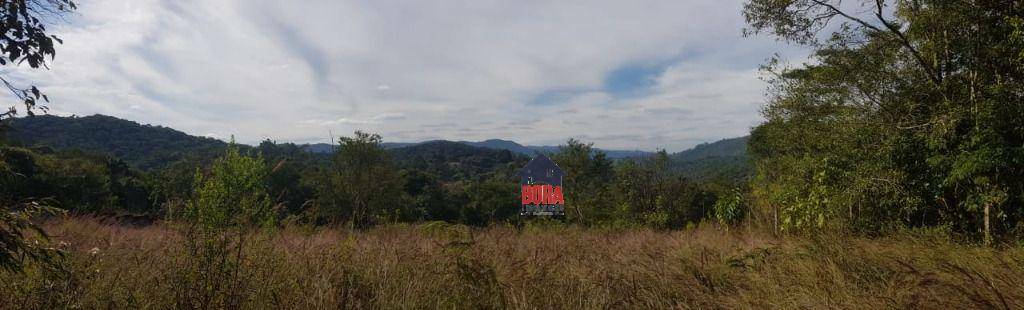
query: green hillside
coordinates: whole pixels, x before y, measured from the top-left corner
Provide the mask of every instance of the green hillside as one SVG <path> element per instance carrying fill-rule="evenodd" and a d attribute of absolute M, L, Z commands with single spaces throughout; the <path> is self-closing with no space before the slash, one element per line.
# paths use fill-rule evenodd
<path fill-rule="evenodd" d="M 81 117 L 63 117 L 45 115 L 41 116 L 14 119 L 7 134 L 8 140 L 29 147 L 47 147 L 55 149 L 75 149 L 112 156 L 123 160 L 131 166 L 139 169 L 150 170 L 165 167 L 170 164 L 183 159 L 193 159 L 204 161 L 222 154 L 228 143 L 216 139 L 192 136 L 174 129 L 160 126 L 144 125 L 136 122 L 105 115 L 96 115 Z"/>
<path fill-rule="evenodd" d="M 77 150 L 119 158 L 135 169 L 156 170 L 164 168 L 182 160 L 205 162 L 222 154 L 228 143 L 216 139 L 194 136 L 166 127 L 147 125 L 110 116 L 96 115 L 81 117 L 62 117 L 47 115 L 15 119 L 7 136 L 8 140 L 27 147 L 61 150 Z M 524 163 L 529 158 L 515 152 L 475 146 L 464 143 L 448 141 L 430 141 L 416 144 L 395 144 L 387 147 L 398 165 L 403 168 L 422 170 L 436 175 L 446 181 L 477 178 L 495 173 L 512 173 L 515 165 Z M 334 148 L 326 144 L 295 146 L 299 149 L 306 150 L 315 157 L 321 158 L 333 151 L 317 151 Z M 281 157 L 274 154 L 275 150 L 292 144 L 265 144 L 255 150 L 271 158 Z M 251 149 L 246 145 L 239 145 L 244 149 Z M 283 157 L 297 157 L 296 153 Z M 281 147 L 268 147 L 274 145 Z"/>
<path fill-rule="evenodd" d="M 193 136 L 171 128 L 143 124 L 110 116 L 62 117 L 46 115 L 15 119 L 7 135 L 8 140 L 23 146 L 49 148 L 56 150 L 78 150 L 106 155 L 123 160 L 132 167 L 144 170 L 160 169 L 182 160 L 205 162 L 222 154 L 228 143 L 216 139 Z M 525 163 L 529 156 L 524 154 L 540 147 L 523 146 L 513 141 L 501 140 L 490 140 L 475 142 L 437 140 L 418 143 L 402 143 L 385 145 L 400 167 L 421 170 L 434 174 L 446 181 L 476 178 L 497 173 L 511 174 L 515 165 Z M 747 161 L 746 146 L 749 137 L 739 137 L 699 145 L 691 149 L 670 155 L 673 169 L 694 180 L 724 180 L 735 182 L 747 178 L 751 170 Z M 330 153 L 331 146 L 324 144 L 298 146 L 315 154 Z M 642 152 L 634 154 L 635 158 L 644 157 Z M 240 145 L 245 150 L 250 146 Z"/>
<path fill-rule="evenodd" d="M 747 154 L 747 144 L 749 136 L 727 139 L 711 143 L 706 143 L 698 145 L 694 148 L 670 155 L 672 167 L 691 179 L 701 181 L 723 181 L 729 183 L 738 183 L 744 181 L 751 175 L 753 170 L 749 162 Z"/>
<path fill-rule="evenodd" d="M 698 145 L 691 149 L 679 152 L 671 155 L 672 159 L 679 162 L 690 162 L 708 158 L 721 157 L 745 157 L 747 153 L 747 145 L 749 136 L 725 139 L 710 143 L 703 143 Z"/>

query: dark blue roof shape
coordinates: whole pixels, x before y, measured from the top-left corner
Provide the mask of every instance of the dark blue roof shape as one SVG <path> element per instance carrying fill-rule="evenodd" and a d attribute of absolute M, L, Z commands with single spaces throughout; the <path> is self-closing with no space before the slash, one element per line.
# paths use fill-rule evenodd
<path fill-rule="evenodd" d="M 543 154 L 538 154 L 518 172 L 521 180 L 521 184 L 537 184 L 562 185 L 562 178 L 565 174 L 563 170 L 553 161 L 548 157 Z"/>

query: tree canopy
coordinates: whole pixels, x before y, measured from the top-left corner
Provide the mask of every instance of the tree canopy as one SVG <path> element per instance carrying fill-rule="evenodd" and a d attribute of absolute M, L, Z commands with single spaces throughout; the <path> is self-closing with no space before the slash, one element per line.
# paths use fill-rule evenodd
<path fill-rule="evenodd" d="M 47 58 L 53 59 L 56 55 L 55 42 L 59 44 L 64 42 L 55 35 L 48 33 L 47 26 L 63 19 L 65 15 L 77 9 L 77 5 L 71 0 L 11 0 L 0 3 L 0 33 L 4 34 L 0 39 L 0 65 L 20 65 L 26 62 L 30 68 L 47 68 Z M 5 77 L 0 77 L 0 81 L 23 104 L 25 113 L 32 115 L 34 109 L 39 108 L 46 110 L 45 106 L 38 105 L 41 100 L 47 103 L 50 99 L 35 86 L 19 86 Z M 15 116 L 18 112 L 16 106 L 11 106 L 8 110 L 0 114 L 0 121 Z"/>
<path fill-rule="evenodd" d="M 743 10 L 749 25 L 747 34 L 768 33 L 786 41 L 813 48 L 815 61 L 799 68 L 783 67 L 775 60 L 765 66 L 772 75 L 769 101 L 764 111 L 767 122 L 753 130 L 750 147 L 758 163 L 754 190 L 763 208 L 784 229 L 798 230 L 837 225 L 871 233 L 897 225 L 947 225 L 959 232 L 983 236 L 1019 234 L 1024 213 L 1020 207 L 1024 200 L 1024 89 L 1024 46 L 1021 39 L 1023 5 L 1018 1 L 869 1 L 851 2 L 816 0 L 751 0 Z"/>

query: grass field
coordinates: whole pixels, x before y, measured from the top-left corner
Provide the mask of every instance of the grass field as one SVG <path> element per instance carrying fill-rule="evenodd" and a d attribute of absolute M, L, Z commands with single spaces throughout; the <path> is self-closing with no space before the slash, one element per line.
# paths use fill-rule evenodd
<path fill-rule="evenodd" d="M 437 223 L 411 226 L 388 226 L 359 231 L 294 227 L 272 232 L 257 232 L 246 235 L 242 252 L 225 253 L 224 261 L 210 262 L 191 251 L 180 230 L 161 224 L 139 227 L 103 224 L 95 219 L 69 219 L 46 224 L 52 238 L 68 251 L 65 267 L 47 273 L 35 265 L 22 274 L 0 272 L 0 304 L 4 308 L 401 308 L 921 308 L 1024 308 L 1024 250 L 1018 247 L 998 249 L 954 243 L 936 233 L 922 233 L 875 239 L 842 237 L 776 238 L 764 233 L 708 227 L 668 232 L 646 230 L 602 231 L 570 227 L 497 227 L 474 229 Z M 210 263 L 224 268 L 207 268 Z"/>

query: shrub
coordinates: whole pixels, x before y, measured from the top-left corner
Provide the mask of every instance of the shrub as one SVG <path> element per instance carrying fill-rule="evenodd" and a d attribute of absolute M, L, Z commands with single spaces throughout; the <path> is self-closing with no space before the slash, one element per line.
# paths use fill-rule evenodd
<path fill-rule="evenodd" d="M 270 226 L 273 222 L 272 204 L 266 188 L 267 169 L 261 157 L 252 157 L 241 155 L 236 147 L 228 148 L 225 155 L 214 162 L 207 177 L 197 170 L 195 177 L 194 197 L 187 205 L 183 215 L 185 219 L 200 225 L 207 229 L 215 229 L 240 226 Z"/>
<path fill-rule="evenodd" d="M 185 207 L 182 217 L 186 222 L 184 252 L 175 260 L 182 271 L 171 275 L 170 283 L 174 283 L 175 308 L 237 308 L 242 302 L 242 293 L 248 284 L 249 274 L 245 267 L 247 239 L 261 235 L 251 233 L 252 228 L 261 227 L 268 229 L 273 227 L 275 219 L 270 198 L 267 192 L 266 180 L 268 172 L 262 158 L 241 155 L 233 145 L 226 151 L 225 155 L 214 162 L 207 177 L 198 170 L 195 177 L 194 196 Z"/>
<path fill-rule="evenodd" d="M 745 206 L 742 192 L 738 189 L 734 189 L 729 193 L 719 198 L 714 205 L 714 215 L 716 220 L 720 223 L 726 225 L 738 223 L 745 216 Z"/>

